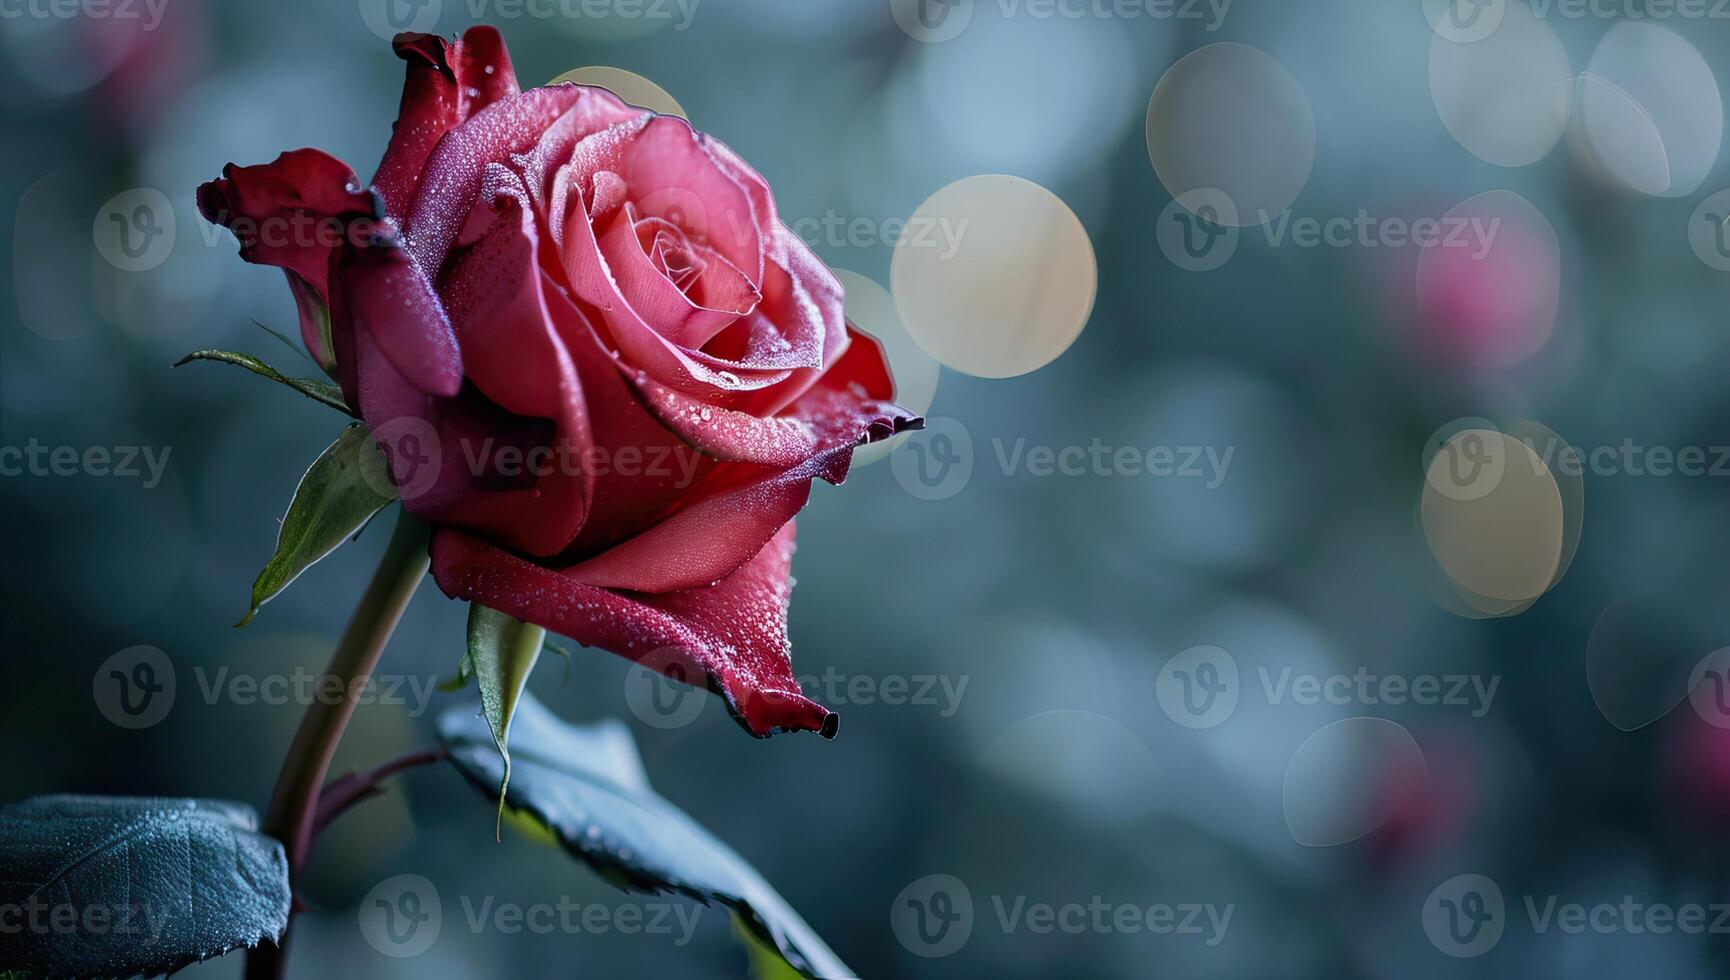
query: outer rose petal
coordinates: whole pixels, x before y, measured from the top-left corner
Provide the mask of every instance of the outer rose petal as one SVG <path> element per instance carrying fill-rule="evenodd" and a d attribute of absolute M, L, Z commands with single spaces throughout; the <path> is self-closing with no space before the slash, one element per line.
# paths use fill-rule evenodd
<path fill-rule="evenodd" d="M 676 513 L 644 532 L 569 569 L 566 573 L 588 584 L 646 592 L 663 592 L 695 587 L 723 577 L 744 562 L 807 503 L 813 478 L 839 485 L 845 480 L 855 448 L 924 425 L 919 417 L 872 395 L 891 395 L 881 349 L 863 335 L 834 368 L 835 384 L 826 376 L 779 418 L 764 419 L 706 406 L 646 379 L 633 379 L 637 392 L 660 422 L 707 455 L 736 463 L 716 469 L 704 483 L 694 488 Z"/>
<path fill-rule="evenodd" d="M 345 248 L 337 260 L 335 274 L 339 278 L 345 302 L 334 312 L 351 334 L 367 333 L 400 374 L 418 389 L 432 395 L 455 396 L 462 387 L 462 365 L 456 337 L 442 303 L 425 274 L 393 234 L 363 246 Z"/>
<path fill-rule="evenodd" d="M 398 34 L 392 46 L 408 66 L 399 114 L 388 146 L 372 184 L 384 199 L 387 213 L 400 222 L 405 216 L 428 158 L 444 134 L 487 105 L 518 94 L 518 82 L 502 38 L 494 27 L 473 26 L 455 43 L 431 34 Z"/>
<path fill-rule="evenodd" d="M 780 731 L 806 730 L 833 737 L 839 717 L 804 696 L 793 676 L 786 633 L 794 528 L 790 522 L 751 560 L 713 586 L 658 595 L 632 596 L 581 584 L 560 573 L 527 562 L 461 532 L 437 529 L 432 542 L 432 573 L 448 596 L 474 601 L 567 636 L 585 645 L 601 647 L 635 660 L 674 653 L 706 677 L 710 688 L 723 696 L 736 719 L 754 736 L 765 737 Z"/>
<path fill-rule="evenodd" d="M 241 167 L 231 163 L 223 169 L 223 177 L 203 184 L 197 191 L 198 208 L 206 219 L 231 229 L 240 242 L 242 259 L 252 263 L 272 265 L 285 269 L 299 309 L 302 338 L 309 352 L 329 372 L 336 362 L 323 331 L 329 303 L 329 273 L 332 254 L 350 220 L 378 217 L 380 205 L 347 165 L 319 150 L 302 149 L 282 153 L 272 163 Z"/>

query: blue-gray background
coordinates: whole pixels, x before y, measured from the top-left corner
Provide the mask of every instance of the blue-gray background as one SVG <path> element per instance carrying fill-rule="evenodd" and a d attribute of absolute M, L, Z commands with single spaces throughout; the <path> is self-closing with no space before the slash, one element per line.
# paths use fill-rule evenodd
<path fill-rule="evenodd" d="M 901 218 L 945 183 L 978 172 L 1037 179 L 1074 209 L 1098 253 L 1098 303 L 1074 348 L 1038 373 L 994 382 L 945 371 L 933 410 L 970 430 L 979 462 L 965 490 L 941 502 L 916 499 L 881 462 L 816 493 L 801 522 L 790 632 L 800 674 L 834 673 L 880 693 L 932 676 L 963 692 L 953 703 L 857 703 L 840 687 L 841 736 L 750 740 L 711 702 L 693 724 L 662 731 L 627 711 L 627 663 L 597 651 L 543 664 L 533 687 L 567 719 L 628 718 L 657 787 L 748 857 L 862 976 L 1713 976 L 1726 974 L 1725 937 L 1537 928 L 1524 901 L 1669 905 L 1729 901 L 1730 749 L 1686 705 L 1631 734 L 1612 725 L 1587 686 L 1589 639 L 1614 601 L 1642 603 L 1626 632 L 1674 654 L 1619 664 L 1657 688 L 1723 642 L 1725 480 L 1588 473 L 1578 558 L 1557 587 L 1518 617 L 1467 620 L 1436 601 L 1432 560 L 1413 521 L 1428 435 L 1456 416 L 1531 416 L 1578 445 L 1730 445 L 1724 276 L 1695 257 L 1685 230 L 1697 203 L 1730 180 L 1722 159 L 1694 195 L 1651 199 L 1607 186 L 1563 146 L 1529 167 L 1497 168 L 1468 154 L 1438 120 L 1425 71 L 1431 31 L 1416 1 L 1237 2 L 1222 25 L 1155 17 L 1011 18 L 980 0 L 967 39 L 924 45 L 897 28 L 887 0 L 703 0 L 687 24 L 506 15 L 445 0 L 437 29 L 499 24 L 526 87 L 582 65 L 613 65 L 651 77 L 769 178 L 784 216 Z M 242 348 L 305 369 L 249 321 L 290 329 L 294 311 L 279 272 L 242 265 L 227 235 L 207 239 L 193 221 L 192 190 L 224 165 L 315 145 L 370 173 L 396 112 L 402 67 L 352 1 L 168 0 L 162 25 L 142 39 L 30 16 L 1 20 L 0 230 L 11 247 L 0 306 L 0 444 L 151 447 L 171 453 L 162 480 L 19 474 L 0 479 L 5 614 L 0 800 L 53 791 L 220 796 L 263 804 L 302 708 L 203 695 L 219 669 L 260 677 L 319 669 L 386 536 L 377 528 L 307 574 L 242 632 L 232 629 L 297 476 L 340 428 L 329 410 L 235 371 L 169 363 L 199 346 Z M 1486 376 L 1433 371 L 1404 343 L 1375 266 L 1360 250 L 1275 248 L 1249 235 L 1227 268 L 1204 275 L 1179 270 L 1155 246 L 1154 223 L 1171 198 L 1150 167 L 1141 121 L 1155 83 L 1182 54 L 1222 39 L 1251 43 L 1277 57 L 1310 95 L 1318 148 L 1299 214 L 1437 213 L 1482 190 L 1515 189 L 1557 230 L 1562 303 L 1550 343 L 1525 366 Z M 427 768 L 334 827 L 317 849 L 291 966 L 296 976 L 742 976 L 746 963 L 720 912 L 706 911 L 689 946 L 665 936 L 510 934 L 467 926 L 463 903 L 629 902 L 581 868 L 517 836 L 493 843 L 491 808 L 452 771 Z M 1498 677 L 1495 701 L 1480 718 L 1456 706 L 1254 704 L 1215 729 L 1181 728 L 1155 698 L 1165 660 L 1199 643 L 1230 650 L 1255 701 L 1253 669 Z M 1399 721 L 1430 761 L 1389 827 L 1333 848 L 1300 846 L 1285 821 L 1289 768 L 1301 743 L 1332 721 L 1365 714 Z M 1231 478 L 1219 489 L 1143 476 L 1039 477 L 998 467 L 991 446 L 1024 438 L 1032 445 L 1235 446 Z M 1217 946 L 1202 936 L 1004 928 L 996 904 L 1093 902 L 1233 905 L 1233 920 Z M 371 887 L 399 872 L 425 875 L 444 897 L 444 927 L 432 951 L 411 960 L 384 958 L 364 941 L 354 910 Z M 117 272 L 95 254 L 90 227 L 105 200 L 138 186 L 168 194 L 181 229 L 172 259 L 146 273 Z M 1490 876 L 1507 898 L 1506 936 L 1483 958 L 1454 960 L 1425 936 L 1423 908 L 1434 887 L 1467 872 Z M 174 711 L 141 732 L 110 725 L 92 694 L 98 664 L 136 644 L 162 649 L 178 676 Z M 961 879 L 977 912 L 969 941 L 951 956 L 925 959 L 895 937 L 890 908 L 905 888 L 932 873 Z M 422 684 L 456 664 L 464 611 L 427 584 L 413 604 L 380 670 Z M 338 764 L 362 765 L 426 742 L 444 697 L 362 708 Z M 890 243 L 817 240 L 825 260 L 889 284 Z M 1730 78 L 1730 21 L 1706 17 L 1666 23 Z M 1576 69 L 1624 10 L 1555 22 Z M 930 76 L 968 80 L 938 112 Z M 237 976 L 237 957 L 194 972 Z"/>

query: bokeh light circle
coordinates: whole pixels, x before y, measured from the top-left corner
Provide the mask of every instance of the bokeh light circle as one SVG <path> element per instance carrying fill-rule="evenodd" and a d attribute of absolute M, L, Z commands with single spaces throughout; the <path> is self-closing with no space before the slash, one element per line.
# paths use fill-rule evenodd
<path fill-rule="evenodd" d="M 642 76 L 624 69 L 607 66 L 586 66 L 567 71 L 554 78 L 549 84 L 569 82 L 604 88 L 612 92 L 626 103 L 666 115 L 688 118 L 683 108 L 664 88 Z"/>
<path fill-rule="evenodd" d="M 1474 196 L 1449 210 L 1443 219 L 1444 237 L 1440 244 L 1424 249 L 1418 260 L 1415 279 L 1418 345 L 1442 366 L 1471 370 L 1501 370 L 1520 364 L 1546 345 L 1555 327 L 1561 297 L 1561 255 L 1559 238 L 1546 216 L 1518 194 L 1497 189 Z M 1457 243 L 1449 244 L 1459 230 Z"/>
<path fill-rule="evenodd" d="M 1352 717 L 1333 722 L 1315 732 L 1300 745 L 1288 766 L 1281 798 L 1287 825 L 1294 841 L 1306 847 L 1332 847 L 1360 839 L 1385 824 L 1390 816 L 1387 786 L 1427 778 L 1429 764 L 1411 733 L 1401 724 L 1377 717 Z"/>
<path fill-rule="evenodd" d="M 1603 175 L 1633 190 L 1654 196 L 1683 197 L 1695 192 L 1717 164 L 1723 135 L 1723 103 L 1713 72 L 1698 50 L 1686 38 L 1656 24 L 1628 21 L 1615 24 L 1599 42 L 1577 87 L 1580 105 L 1575 130 L 1580 147 Z"/>
<path fill-rule="evenodd" d="M 1289 208 L 1307 184 L 1315 158 L 1316 133 L 1313 109 L 1303 88 L 1285 67 L 1267 53 L 1242 43 L 1224 42 L 1201 47 L 1173 64 L 1156 85 L 1147 109 L 1145 128 L 1149 157 L 1158 178 L 1174 199 L 1206 187 L 1223 194 L 1234 203 L 1231 217 L 1241 226 L 1260 225 Z"/>
<path fill-rule="evenodd" d="M 1482 38 L 1464 43 L 1449 39 L 1448 32 L 1437 30 L 1430 43 L 1428 74 L 1432 100 L 1445 128 L 1465 149 L 1486 162 L 1507 167 L 1530 165 L 1548 154 L 1565 133 L 1571 110 L 1574 72 L 1566 52 L 1553 30 L 1523 3 L 1508 3 L 1492 31 Z"/>
<path fill-rule="evenodd" d="M 1559 485 L 1542 458 L 1514 435 L 1472 428 L 1452 437 L 1460 441 L 1456 451 L 1438 453 L 1431 462 L 1419 508 L 1423 536 L 1438 564 L 1452 581 L 1469 592 L 1495 600 L 1518 603 L 1533 600 L 1552 587 L 1561 564 L 1565 539 L 1565 511 Z M 1471 477 L 1466 484 L 1476 496 L 1444 494 L 1438 487 L 1456 485 L 1456 474 L 1441 472 L 1465 457 L 1467 439 L 1500 446 L 1485 455 L 1504 459 L 1499 478 L 1483 491 L 1484 477 Z"/>
<path fill-rule="evenodd" d="M 1585 662 L 1587 686 L 1596 707 L 1608 722 L 1621 731 L 1635 731 L 1662 719 L 1684 701 L 1699 697 L 1699 708 L 1712 709 L 1717 692 L 1705 686 L 1715 683 L 1707 674 L 1720 664 L 1711 626 L 1701 614 L 1698 597 L 1674 592 L 1647 591 L 1625 594 L 1606 605 L 1593 626 L 1587 642 Z"/>
<path fill-rule="evenodd" d="M 908 221 L 908 230 L 895 243 L 891 269 L 891 292 L 904 325 L 920 347 L 943 365 L 981 378 L 1008 378 L 1040 369 L 1064 353 L 1081 333 L 1091 313 L 1097 287 L 1097 268 L 1092 244 L 1080 221 L 1061 199 L 1036 183 L 1008 175 L 977 175 L 948 184 L 924 201 Z M 918 228 L 946 228 L 945 235 L 918 235 Z M 933 248 L 933 240 L 959 243 Z"/>

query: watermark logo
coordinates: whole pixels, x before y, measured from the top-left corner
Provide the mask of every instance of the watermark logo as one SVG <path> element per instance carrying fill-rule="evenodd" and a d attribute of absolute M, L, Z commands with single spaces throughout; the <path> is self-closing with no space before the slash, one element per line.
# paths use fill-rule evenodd
<path fill-rule="evenodd" d="M 1177 724 L 1193 729 L 1212 728 L 1226 721 L 1236 709 L 1240 692 L 1239 674 L 1235 659 L 1224 649 L 1214 646 L 1196 646 L 1180 652 L 1163 666 L 1156 680 L 1156 697 L 1164 713 Z"/>
<path fill-rule="evenodd" d="M 92 226 L 92 234 L 98 254 L 114 268 L 127 272 L 143 272 L 156 268 L 168 259 L 173 250 L 176 237 L 176 218 L 172 203 L 165 194 L 153 188 L 133 188 L 113 196 L 99 209 Z"/>
<path fill-rule="evenodd" d="M 1702 263 L 1717 271 L 1730 272 L 1730 188 L 1716 192 L 1703 199 L 1690 215 L 1687 234 L 1691 248 Z"/>
<path fill-rule="evenodd" d="M 971 435 L 959 420 L 948 417 L 927 418 L 924 429 L 907 434 L 890 455 L 891 470 L 897 482 L 911 495 L 921 500 L 934 501 L 951 498 L 961 492 L 970 480 L 974 469 L 974 450 Z"/>
<path fill-rule="evenodd" d="M 435 428 L 424 419 L 416 416 L 404 416 L 383 422 L 370 430 L 379 452 L 362 452 L 360 465 L 363 479 L 381 496 L 398 497 L 405 501 L 416 500 L 436 486 L 442 466 L 443 456 L 441 441 Z"/>
<path fill-rule="evenodd" d="M 408 958 L 421 955 L 431 948 L 437 940 L 442 923 L 442 907 L 439 893 L 431 881 L 417 874 L 401 874 L 382 881 L 366 894 L 358 911 L 359 928 L 367 943 L 383 955 L 394 958 Z"/>
<path fill-rule="evenodd" d="M 1495 947 L 1514 918 L 1514 908 L 1524 915 L 1524 926 L 1540 937 L 1556 931 L 1565 935 L 1730 935 L 1730 903 L 1670 903 L 1649 901 L 1628 892 L 1614 900 L 1591 902 L 1565 901 L 1561 895 L 1524 893 L 1511 909 L 1495 881 L 1481 874 L 1463 874 L 1447 880 L 1430 893 L 1422 912 L 1424 930 L 1433 945 L 1444 954 L 1460 958 L 1480 957 Z"/>
<path fill-rule="evenodd" d="M 933 874 L 918 879 L 901 890 L 892 903 L 890 917 L 893 932 L 903 947 L 915 955 L 927 958 L 939 958 L 953 954 L 963 947 L 971 936 L 974 924 L 974 907 L 970 890 L 958 877 L 946 874 Z"/>
<path fill-rule="evenodd" d="M 975 0 L 890 0 L 891 15 L 900 29 L 912 39 L 926 43 L 939 43 L 953 39 L 966 29 L 972 18 Z"/>
<path fill-rule="evenodd" d="M 634 716 L 651 727 L 664 730 L 680 728 L 690 724 L 702 713 L 708 695 L 701 689 L 705 682 L 684 654 L 675 648 L 660 648 L 640 658 L 627 670 L 625 680 L 625 702 Z"/>
<path fill-rule="evenodd" d="M 358 9 L 363 22 L 372 33 L 388 42 L 401 32 L 434 33 L 442 10 L 442 0 L 358 0 Z"/>
<path fill-rule="evenodd" d="M 1238 246 L 1240 233 L 1236 204 L 1222 191 L 1211 188 L 1197 188 L 1182 193 L 1167 204 L 1157 219 L 1156 240 L 1163 254 L 1178 268 L 1193 272 L 1206 272 L 1220 268 L 1232 258 Z"/>
<path fill-rule="evenodd" d="M 52 902 L 33 892 L 21 902 L 0 903 L 0 936 L 32 935 L 39 936 L 75 936 L 84 941 L 106 936 L 124 936 L 135 942 L 159 942 L 173 917 L 171 909 L 140 903 L 98 903 Z"/>
<path fill-rule="evenodd" d="M 992 923 L 1005 935 L 1024 933 L 1035 935 L 1141 935 L 1197 937 L 1210 949 L 1223 942 L 1235 911 L 1235 904 L 1114 902 L 1096 894 L 1086 901 L 1051 902 L 1032 900 L 1029 895 L 989 895 L 992 917 L 979 921 Z M 976 925 L 974 899 L 964 882 L 952 875 L 930 875 L 912 882 L 896 896 L 890 911 L 892 929 L 904 948 L 920 957 L 935 958 L 951 955 L 961 949 L 972 935 Z"/>
<path fill-rule="evenodd" d="M 1446 40 L 1458 44 L 1474 43 L 1488 38 L 1498 29 L 1505 15 L 1507 0 L 1423 0 L 1424 14 L 1436 34 Z"/>
<path fill-rule="evenodd" d="M 1433 946 L 1445 954 L 1458 958 L 1473 958 L 1489 952 L 1500 940 L 1507 924 L 1504 895 L 1493 880 L 1481 874 L 1461 874 L 1444 882 L 1432 891 L 1424 904 L 1422 914 L 1423 929 Z"/>
<path fill-rule="evenodd" d="M 1495 490 L 1505 476 L 1509 452 L 1503 434 L 1483 419 L 1458 419 L 1443 426 L 1426 442 L 1423 462 L 1426 481 L 1435 491 L 1452 500 L 1467 501 L 1483 498 Z"/>
<path fill-rule="evenodd" d="M 1265 664 L 1255 667 L 1256 689 L 1269 707 L 1288 705 L 1311 707 L 1325 704 L 1340 707 L 1402 706 L 1408 704 L 1466 709 L 1472 718 L 1482 718 L 1491 709 L 1501 681 L 1500 675 L 1378 673 L 1363 665 L 1352 671 L 1323 674 L 1299 671 L 1288 665 L 1275 669 Z M 1175 723 L 1193 729 L 1217 728 L 1233 715 L 1244 693 L 1239 668 L 1230 653 L 1216 646 L 1196 646 L 1182 652 L 1167 662 L 1156 680 L 1156 697 L 1164 713 Z"/>
<path fill-rule="evenodd" d="M 1219 268 L 1232 258 L 1246 229 L 1259 231 L 1268 248 L 1393 250 L 1410 248 L 1461 250 L 1476 262 L 1486 259 L 1491 253 L 1502 224 L 1502 218 L 1465 215 L 1408 218 L 1396 215 L 1377 215 L 1362 207 L 1353 213 L 1322 216 L 1294 214 L 1293 210 L 1240 212 L 1228 195 L 1214 189 L 1198 188 L 1177 196 L 1163 209 L 1157 221 L 1155 239 L 1171 264 L 1188 271 L 1205 272 Z"/>
<path fill-rule="evenodd" d="M 892 217 L 881 219 L 859 215 L 848 217 L 830 208 L 820 216 L 808 215 L 785 220 L 786 227 L 812 248 L 865 248 L 886 246 L 901 249 L 933 250 L 942 261 L 952 259 L 959 253 L 971 219 L 967 217 L 936 216 Z"/>
<path fill-rule="evenodd" d="M 153 727 L 165 719 L 173 708 L 176 695 L 176 675 L 172 662 L 163 651 L 154 647 L 141 645 L 127 648 L 112 655 L 100 664 L 92 679 L 93 700 L 102 715 L 118 727 L 135 730 Z"/>
<path fill-rule="evenodd" d="M 77 447 L 65 445 L 48 445 L 33 437 L 21 445 L 0 445 L 0 477 L 67 478 L 81 476 L 102 478 L 139 479 L 144 490 L 154 489 L 162 481 L 173 448 L 131 445 Z"/>
<path fill-rule="evenodd" d="M 411 718 L 423 715 L 431 706 L 439 681 L 437 675 L 369 674 L 362 678 L 345 678 L 297 666 L 288 672 L 261 674 L 235 671 L 226 665 L 211 670 L 199 664 L 191 669 L 195 686 L 185 689 L 208 706 L 226 703 L 244 707 L 263 705 L 267 707 L 354 704 L 404 707 Z M 92 680 L 93 697 L 100 712 L 117 726 L 130 729 L 150 728 L 164 720 L 177 703 L 178 675 L 171 659 L 160 649 L 138 645 L 116 653 L 99 666 Z"/>
<path fill-rule="evenodd" d="M 1708 653 L 1694 668 L 1689 681 L 1689 699 L 1692 707 L 1701 719 L 1718 728 L 1730 729 L 1730 646 Z"/>
<path fill-rule="evenodd" d="M 100 21 L 141 22 L 140 29 L 147 32 L 156 30 L 160 26 L 169 0 L 0 0 L 0 21 L 25 19 L 42 20 L 65 20 L 82 19 Z"/>

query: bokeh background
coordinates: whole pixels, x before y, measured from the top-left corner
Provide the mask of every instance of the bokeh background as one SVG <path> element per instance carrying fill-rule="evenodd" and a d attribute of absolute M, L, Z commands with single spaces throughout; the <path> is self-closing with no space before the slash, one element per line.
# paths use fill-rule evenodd
<path fill-rule="evenodd" d="M 657 788 L 749 858 L 863 977 L 1730 976 L 1730 950 L 1713 904 L 1730 902 L 1730 711 L 1724 699 L 1730 447 L 1722 84 L 1730 75 L 1730 13 L 1684 2 L 1241 0 L 1228 4 L 966 0 L 925 6 L 878 0 L 703 0 L 690 6 L 432 0 L 395 9 L 400 23 L 451 33 L 481 20 L 502 28 L 525 87 L 592 65 L 648 78 L 769 177 L 783 215 L 849 282 L 849 310 L 888 341 L 906 378 L 937 379 L 930 433 L 816 493 L 801 521 L 791 626 L 796 668 L 842 716 L 839 738 L 748 739 L 711 697 L 673 718 L 623 659 L 593 651 L 543 661 L 532 687 L 566 719 L 629 721 Z M 387 535 L 377 527 L 305 575 L 244 630 L 232 630 L 298 475 L 340 429 L 329 410 L 235 370 L 171 362 L 201 346 L 245 349 L 302 374 L 311 369 L 252 322 L 293 332 L 294 308 L 277 270 L 243 265 L 229 236 L 197 220 L 192 191 L 226 164 L 316 145 L 370 174 L 396 112 L 402 66 L 376 28 L 393 12 L 368 0 L 169 0 L 135 18 L 10 5 L 0 21 L 0 226 L 10 250 L 0 288 L 0 509 L 5 626 L 0 800 L 53 791 L 218 796 L 264 804 L 302 707 L 205 693 L 231 676 L 292 677 L 319 669 Z M 720 911 L 701 913 L 694 936 L 508 933 L 465 923 L 465 902 L 642 904 L 526 838 L 493 839 L 493 809 L 448 768 L 430 768 L 335 825 L 317 849 L 291 965 L 293 976 L 742 976 L 747 962 Z M 464 611 L 426 584 L 383 661 L 400 695 L 359 711 L 338 766 L 364 765 L 430 741 L 434 718 L 465 695 L 415 696 L 457 663 Z M 437 884 L 445 923 L 428 954 L 394 960 L 365 941 L 355 910 L 378 883 L 406 872 Z M 99 667 L 141 644 L 164 652 L 177 683 L 172 711 L 142 730 L 111 724 Z M 164 467 L 127 477 L 22 465 L 29 447 L 147 447 Z M 1143 927 L 1038 931 L 1008 911 L 1071 904 L 1137 908 Z M 1462 249 L 1388 238 L 1399 223 L 1477 216 L 1482 237 Z M 954 255 L 896 254 L 900 223 L 920 213 L 961 231 Z M 1096 446 L 1142 461 L 1042 475 L 1025 450 Z M 1163 905 L 1231 910 L 1224 928 L 1151 932 L 1142 911 Z M 909 923 L 940 891 L 973 914 L 935 944 Z M 1217 474 L 1146 471 L 1154 448 L 1231 454 Z M 173 223 L 159 252 L 116 256 L 115 227 L 158 201 L 137 235 Z M 1704 906 L 1703 929 L 1655 932 L 1648 915 Z M 1614 906 L 1575 930 L 1545 908 Z M 191 975 L 239 976 L 234 956 Z"/>

